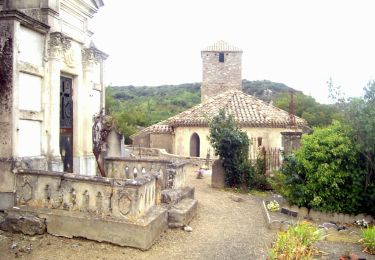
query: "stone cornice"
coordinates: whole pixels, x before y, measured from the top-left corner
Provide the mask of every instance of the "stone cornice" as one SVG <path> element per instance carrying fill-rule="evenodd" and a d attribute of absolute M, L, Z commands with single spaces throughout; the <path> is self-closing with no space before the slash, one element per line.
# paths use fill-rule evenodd
<path fill-rule="evenodd" d="M 0 11 L 0 20 L 16 20 L 20 22 L 23 25 L 38 31 L 42 33 L 47 33 L 50 28 L 50 26 L 20 11 L 16 10 L 3 10 L 5 11 Z"/>
<path fill-rule="evenodd" d="M 95 13 L 97 12 L 100 7 L 104 5 L 104 3 L 100 0 L 65 0 L 61 1 L 62 5 L 70 8 L 73 10 L 79 11 L 79 12 L 88 17 L 92 18 Z"/>

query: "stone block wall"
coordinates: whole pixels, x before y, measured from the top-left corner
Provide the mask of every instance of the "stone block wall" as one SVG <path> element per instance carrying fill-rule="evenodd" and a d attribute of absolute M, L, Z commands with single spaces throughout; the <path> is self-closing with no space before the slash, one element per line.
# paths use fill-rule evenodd
<path fill-rule="evenodd" d="M 241 60 L 242 52 L 224 52 L 224 62 L 220 62 L 219 59 L 220 52 L 205 52 L 203 51 L 201 55 L 203 64 L 203 75 L 201 89 L 201 100 L 202 102 L 211 97 L 230 89 L 242 89 Z"/>

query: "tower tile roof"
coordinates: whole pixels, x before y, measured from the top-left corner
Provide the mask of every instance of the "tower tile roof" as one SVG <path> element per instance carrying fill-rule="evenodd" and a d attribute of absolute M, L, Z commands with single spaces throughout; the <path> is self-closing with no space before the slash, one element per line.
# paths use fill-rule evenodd
<path fill-rule="evenodd" d="M 290 117 L 289 113 L 243 92 L 239 90 L 230 90 L 217 95 L 209 99 L 204 102 L 193 107 L 170 118 L 157 124 L 150 126 L 135 134 L 136 135 L 147 133 L 171 133 L 174 127 L 183 126 L 208 126 L 210 120 L 219 113 L 220 109 L 224 109 L 227 113 L 231 114 L 239 127 L 254 127 L 277 128 L 290 128 Z M 306 120 L 295 116 L 296 125 L 300 128 L 307 126 Z"/>
<path fill-rule="evenodd" d="M 221 40 L 207 47 L 202 50 L 204 52 L 242 52 L 242 50 L 241 49 L 230 44 L 224 41 Z"/>

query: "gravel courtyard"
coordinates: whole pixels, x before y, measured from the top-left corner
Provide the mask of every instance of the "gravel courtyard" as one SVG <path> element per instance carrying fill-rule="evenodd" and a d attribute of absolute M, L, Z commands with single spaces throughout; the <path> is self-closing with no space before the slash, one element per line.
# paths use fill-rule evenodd
<path fill-rule="evenodd" d="M 261 200 L 254 196 L 242 194 L 235 194 L 225 191 L 213 189 L 209 186 L 210 180 L 209 175 L 202 179 L 195 179 L 194 169 L 190 168 L 189 181 L 191 186 L 195 186 L 196 190 L 195 197 L 199 200 L 198 213 L 196 217 L 190 224 L 193 230 L 192 232 L 187 232 L 180 229 L 166 230 L 150 250 L 144 252 L 136 249 L 117 246 L 106 243 L 100 243 L 83 239 L 70 239 L 46 235 L 31 237 L 18 234 L 5 233 L 0 231 L 0 259 L 51 259 L 55 260 L 64 259 L 174 259 L 266 259 L 268 249 L 275 236 L 274 232 L 267 229 L 261 206 Z M 322 242 L 322 248 L 327 252 L 332 252 L 324 259 L 336 259 L 344 249 L 360 252 L 359 246 L 350 244 Z M 242 198 L 241 202 L 236 202 L 232 199 L 233 195 Z M 367 255 L 367 259 L 374 259 Z"/>

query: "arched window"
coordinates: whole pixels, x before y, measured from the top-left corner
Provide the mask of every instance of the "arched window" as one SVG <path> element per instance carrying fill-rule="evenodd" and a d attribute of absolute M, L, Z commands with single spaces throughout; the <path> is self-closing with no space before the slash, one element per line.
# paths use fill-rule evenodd
<path fill-rule="evenodd" d="M 190 156 L 193 157 L 200 157 L 200 139 L 198 134 L 197 133 L 193 133 L 190 139 Z"/>

